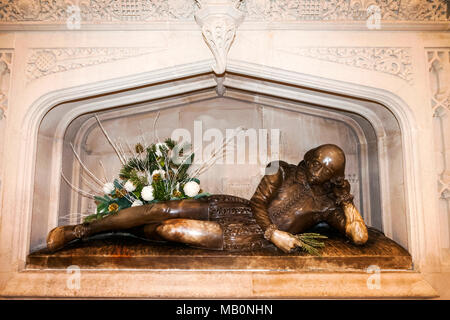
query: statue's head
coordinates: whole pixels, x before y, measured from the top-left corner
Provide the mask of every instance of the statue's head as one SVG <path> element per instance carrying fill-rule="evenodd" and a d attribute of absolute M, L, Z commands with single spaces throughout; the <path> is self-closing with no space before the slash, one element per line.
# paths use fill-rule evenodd
<path fill-rule="evenodd" d="M 342 149 L 335 145 L 331 144 L 324 144 L 309 151 L 304 155 L 304 160 L 306 167 L 306 175 L 309 184 L 322 184 L 328 181 L 334 182 L 335 181 L 340 181 L 344 179 L 345 163 L 345 155 Z"/>

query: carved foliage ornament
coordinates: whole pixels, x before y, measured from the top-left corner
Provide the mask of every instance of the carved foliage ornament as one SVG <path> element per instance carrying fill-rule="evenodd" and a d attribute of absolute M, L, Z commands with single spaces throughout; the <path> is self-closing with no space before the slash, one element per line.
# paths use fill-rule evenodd
<path fill-rule="evenodd" d="M 354 67 L 391 74 L 412 83 L 412 62 L 409 48 L 396 48 L 374 47 L 288 47 L 286 48 L 279 48 L 278 50 L 302 56 L 343 64 Z"/>
<path fill-rule="evenodd" d="M 11 70 L 12 60 L 12 52 L 5 50 L 7 51 L 0 50 L 0 121 L 6 117 L 6 115 L 8 104 L 8 98 L 10 83 Z"/>
<path fill-rule="evenodd" d="M 103 22 L 108 23 L 116 21 L 132 22 L 137 21 L 172 20 L 192 20 L 194 11 L 195 4 L 193 0 L 0 0 L 0 21 L 16 22 L 41 21 L 59 23 L 65 23 L 70 16 L 69 6 L 76 6 L 79 8 L 81 20 L 85 23 L 94 22 Z"/>
<path fill-rule="evenodd" d="M 431 106 L 435 120 L 435 138 L 437 157 L 438 161 L 437 165 L 438 171 L 438 186 L 441 199 L 450 199 L 450 109 L 450 48 L 443 48 L 427 51 L 427 58 L 430 83 Z"/>
<path fill-rule="evenodd" d="M 1 163 L 3 156 L 3 145 L 5 137 L 5 129 L 6 125 L 5 120 L 7 116 L 8 106 L 8 101 L 10 85 L 13 54 L 11 50 L 0 50 L 0 171 L 1 169 Z M 2 185 L 2 181 L 0 179 L 0 189 Z M 0 174 L 1 177 L 1 171 Z"/>
<path fill-rule="evenodd" d="M 37 79 L 52 74 L 110 62 L 123 59 L 149 54 L 162 49 L 157 47 L 148 47 L 150 48 L 136 47 L 119 48 L 103 47 L 90 48 L 84 47 L 74 47 L 70 48 L 59 48 L 31 49 L 27 64 L 26 74 L 29 81 Z"/>
<path fill-rule="evenodd" d="M 448 21 L 447 13 L 448 1 L 442 0 L 311 0 L 229 0 L 239 6 L 239 10 L 245 14 L 247 20 L 262 21 L 290 21 L 329 20 L 333 21 L 346 20 L 367 20 L 368 16 L 367 9 L 372 5 L 379 6 L 382 20 L 393 21 Z M 65 24 L 70 15 L 67 7 L 74 5 L 79 6 L 82 23 L 99 23 L 147 21 L 176 20 L 193 20 L 196 5 L 194 0 L 0 0 L 0 21 L 7 22 L 49 22 L 61 24 Z"/>
<path fill-rule="evenodd" d="M 208 20 L 202 27 L 202 32 L 205 40 L 208 46 L 211 50 L 214 56 L 217 64 L 212 67 L 214 72 L 217 74 L 222 74 L 225 72 L 227 55 L 228 52 L 235 35 L 236 27 L 233 19 L 225 17 L 215 17 Z"/>
<path fill-rule="evenodd" d="M 215 59 L 216 63 L 212 68 L 215 73 L 219 75 L 225 73 L 226 65 L 227 55 L 233 41 L 237 27 L 242 22 L 244 15 L 238 10 L 236 8 L 240 3 L 240 1 L 224 0 L 204 0 L 202 1 L 197 1 L 200 9 L 196 13 L 195 17 L 197 22 L 201 28 L 203 36 Z"/>
<path fill-rule="evenodd" d="M 374 5 L 378 7 L 383 20 L 412 21 L 443 21 L 447 20 L 447 12 L 448 2 L 444 0 L 410 0 L 406 1 L 398 0 L 245 0 L 240 9 L 246 13 L 246 20 L 252 20 L 287 21 L 330 20 L 336 21 L 343 20 L 359 20 L 363 21 L 367 20 L 369 15 L 368 8 Z"/>

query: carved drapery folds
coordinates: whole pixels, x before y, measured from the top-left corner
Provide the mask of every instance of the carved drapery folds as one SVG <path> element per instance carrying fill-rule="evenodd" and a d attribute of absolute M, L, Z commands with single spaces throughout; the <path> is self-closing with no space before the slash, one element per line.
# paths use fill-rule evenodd
<path fill-rule="evenodd" d="M 427 50 L 428 65 L 430 80 L 431 105 L 435 121 L 435 136 L 436 150 L 438 162 L 437 164 L 438 172 L 438 186 L 441 199 L 446 200 L 450 200 L 450 48 Z"/>
<path fill-rule="evenodd" d="M 199 8 L 195 15 L 195 19 L 201 28 L 204 39 L 214 56 L 216 63 L 212 68 L 215 73 L 219 75 L 225 73 L 226 65 L 227 55 L 235 35 L 237 28 L 244 18 L 244 14 L 237 9 L 241 1 L 223 0 L 204 0 L 202 1 L 197 1 L 199 5 Z"/>

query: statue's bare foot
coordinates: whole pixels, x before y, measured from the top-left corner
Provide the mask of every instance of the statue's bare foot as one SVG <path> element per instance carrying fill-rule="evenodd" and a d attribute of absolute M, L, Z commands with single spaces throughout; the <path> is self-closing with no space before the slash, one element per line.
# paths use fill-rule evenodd
<path fill-rule="evenodd" d="M 50 231 L 47 237 L 47 248 L 51 251 L 55 251 L 62 248 L 69 242 L 82 237 L 82 225 L 70 225 L 64 226 L 57 227 Z"/>

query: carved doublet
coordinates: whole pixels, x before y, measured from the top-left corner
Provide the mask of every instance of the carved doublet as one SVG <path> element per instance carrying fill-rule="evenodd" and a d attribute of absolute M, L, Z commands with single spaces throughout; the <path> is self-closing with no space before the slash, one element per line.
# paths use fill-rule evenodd
<path fill-rule="evenodd" d="M 270 244 L 264 239 L 262 230 L 253 217 L 252 209 L 248 200 L 242 198 L 229 195 L 213 195 L 208 197 L 209 207 L 209 220 L 219 223 L 223 231 L 223 250 L 232 251 L 245 251 L 259 249 Z"/>
<path fill-rule="evenodd" d="M 268 206 L 267 211 L 272 222 L 281 230 L 296 233 L 302 232 L 325 219 L 328 214 L 336 209 L 333 198 L 327 194 L 321 195 L 315 195 L 307 183 L 305 174 L 302 166 L 289 165 L 285 164 L 282 169 L 284 170 L 284 178 L 274 197 Z"/>

